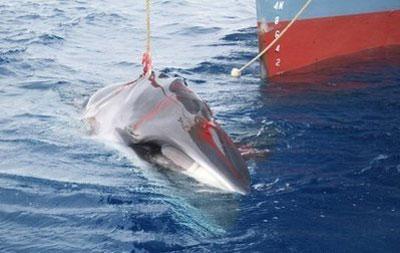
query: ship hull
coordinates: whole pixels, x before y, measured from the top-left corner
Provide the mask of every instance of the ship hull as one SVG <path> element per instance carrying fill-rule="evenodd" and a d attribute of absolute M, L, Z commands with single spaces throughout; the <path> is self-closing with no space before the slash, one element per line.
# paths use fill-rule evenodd
<path fill-rule="evenodd" d="M 400 22 L 400 1 L 384 0 L 378 1 L 372 0 L 371 3 L 360 2 L 359 5 L 353 5 L 359 0 L 336 1 L 314 0 L 299 19 L 289 29 L 281 38 L 275 46 L 270 49 L 261 59 L 263 77 L 272 77 L 313 65 L 318 65 L 319 62 L 333 58 L 351 54 L 370 49 L 400 45 L 400 30 L 398 26 Z M 281 1 L 257 0 L 259 46 L 262 51 L 288 24 L 305 2 L 305 0 Z"/>

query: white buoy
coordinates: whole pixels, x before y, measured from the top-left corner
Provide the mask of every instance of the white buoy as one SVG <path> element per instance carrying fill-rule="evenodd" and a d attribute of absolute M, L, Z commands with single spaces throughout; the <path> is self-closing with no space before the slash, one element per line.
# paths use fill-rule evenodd
<path fill-rule="evenodd" d="M 232 77 L 236 77 L 236 78 L 241 76 L 241 72 L 240 69 L 236 68 L 233 68 L 231 71 L 231 75 Z"/>

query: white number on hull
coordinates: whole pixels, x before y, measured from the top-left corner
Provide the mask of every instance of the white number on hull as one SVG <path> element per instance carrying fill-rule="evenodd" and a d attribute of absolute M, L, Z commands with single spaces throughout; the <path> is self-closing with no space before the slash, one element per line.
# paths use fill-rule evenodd
<path fill-rule="evenodd" d="M 277 10 L 282 10 L 284 5 L 284 1 L 276 1 L 274 7 L 273 8 Z"/>
<path fill-rule="evenodd" d="M 276 0 L 276 1 L 273 7 L 275 10 L 280 11 L 284 9 L 284 7 L 285 1 L 281 0 Z M 281 65 L 281 58 L 276 58 L 275 63 L 275 67 L 279 68 Z M 281 16 L 277 15 L 274 20 L 274 24 L 277 25 L 280 23 L 280 17 Z M 275 48 L 275 52 L 279 54 L 281 50 L 281 46 L 279 43 Z M 274 36 L 276 37 L 274 38 L 279 38 L 281 32 L 280 30 L 276 30 Z"/>
<path fill-rule="evenodd" d="M 279 24 L 280 18 L 281 17 L 277 16 L 275 18 L 274 24 L 277 25 Z"/>
<path fill-rule="evenodd" d="M 281 61 L 281 59 L 279 58 L 277 58 L 275 64 L 276 67 L 280 67 Z"/>

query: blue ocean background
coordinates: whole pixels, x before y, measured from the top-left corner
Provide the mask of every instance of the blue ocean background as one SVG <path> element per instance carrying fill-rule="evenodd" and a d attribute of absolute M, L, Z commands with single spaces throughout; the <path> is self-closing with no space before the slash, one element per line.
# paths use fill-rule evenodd
<path fill-rule="evenodd" d="M 85 101 L 98 89 L 112 83 L 121 83 L 135 79 L 141 72 L 140 60 L 145 46 L 144 1 L 108 0 L 41 1 L 3 0 L 0 4 L 0 252 L 300 252 L 400 252 L 400 54 L 393 54 L 391 60 L 355 61 L 347 65 L 327 68 L 316 77 L 314 73 L 304 74 L 302 83 L 262 82 L 258 64 L 254 64 L 239 80 L 229 77 L 230 69 L 244 64 L 258 52 L 256 32 L 255 3 L 251 0 L 199 1 L 189 0 L 179 1 L 159 0 L 153 2 L 152 22 L 154 66 L 158 71 L 187 78 L 190 87 L 208 102 L 218 120 L 235 141 L 271 151 L 267 157 L 251 158 L 248 163 L 252 180 L 251 194 L 243 196 L 208 191 L 205 187 L 181 175 L 163 171 L 125 156 L 117 150 L 88 136 L 81 117 Z"/>

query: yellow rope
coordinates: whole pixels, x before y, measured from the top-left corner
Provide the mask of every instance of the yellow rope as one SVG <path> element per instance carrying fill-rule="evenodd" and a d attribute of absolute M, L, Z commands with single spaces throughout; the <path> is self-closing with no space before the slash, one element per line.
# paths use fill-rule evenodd
<path fill-rule="evenodd" d="M 152 66 L 151 47 L 151 25 L 150 21 L 151 9 L 151 0 L 145 0 L 146 8 L 146 52 L 143 54 L 142 59 L 143 71 L 145 76 L 150 77 L 150 76 L 152 72 Z"/>
<path fill-rule="evenodd" d="M 241 72 L 252 64 L 268 51 L 272 46 L 276 44 L 276 43 L 286 32 L 293 24 L 304 11 L 312 1 L 313 0 L 308 0 L 294 17 L 291 21 L 282 31 L 266 48 L 255 57 L 242 67 L 240 69 L 234 68 L 233 68 L 231 72 L 231 76 L 235 77 L 239 77 L 241 74 Z"/>
<path fill-rule="evenodd" d="M 146 49 L 147 53 L 150 53 L 151 51 L 151 29 L 150 31 L 151 26 L 150 22 L 151 2 L 150 0 L 146 0 L 146 26 L 147 32 L 146 45 Z"/>

